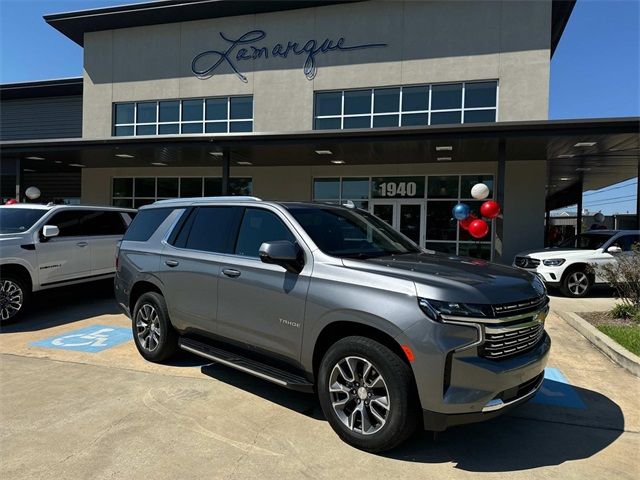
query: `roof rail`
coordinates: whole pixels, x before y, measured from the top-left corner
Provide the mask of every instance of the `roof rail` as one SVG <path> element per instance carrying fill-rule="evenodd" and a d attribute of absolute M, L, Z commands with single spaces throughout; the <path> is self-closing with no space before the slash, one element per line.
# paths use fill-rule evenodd
<path fill-rule="evenodd" d="M 193 203 L 191 204 L 204 203 L 229 202 L 229 201 L 240 202 L 257 202 L 262 201 L 260 198 L 252 196 L 217 196 L 215 197 L 203 197 L 181 198 L 162 200 L 156 201 L 155 205 L 161 204 L 164 205 L 176 204 Z"/>

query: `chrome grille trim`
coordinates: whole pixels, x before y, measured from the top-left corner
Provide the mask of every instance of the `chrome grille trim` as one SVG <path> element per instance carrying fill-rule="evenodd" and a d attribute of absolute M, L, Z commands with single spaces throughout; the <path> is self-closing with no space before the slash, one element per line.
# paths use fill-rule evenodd
<path fill-rule="evenodd" d="M 527 350 L 535 346 L 541 339 L 544 335 L 544 323 L 540 321 L 517 325 L 509 329 L 493 329 L 489 327 L 485 327 L 485 341 L 480 348 L 480 355 L 486 358 L 495 359 L 501 359 L 512 356 Z"/>
<path fill-rule="evenodd" d="M 515 256 L 514 264 L 518 267 L 526 269 L 534 269 L 540 265 L 540 261 L 541 260 L 525 256 Z"/>

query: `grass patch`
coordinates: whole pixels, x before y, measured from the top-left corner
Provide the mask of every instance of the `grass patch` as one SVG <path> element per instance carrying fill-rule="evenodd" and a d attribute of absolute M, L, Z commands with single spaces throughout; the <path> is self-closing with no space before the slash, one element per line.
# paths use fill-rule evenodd
<path fill-rule="evenodd" d="M 628 350 L 636 355 L 640 356 L 640 325 L 620 325 L 602 324 L 597 326 L 598 330 L 604 333 Z"/>

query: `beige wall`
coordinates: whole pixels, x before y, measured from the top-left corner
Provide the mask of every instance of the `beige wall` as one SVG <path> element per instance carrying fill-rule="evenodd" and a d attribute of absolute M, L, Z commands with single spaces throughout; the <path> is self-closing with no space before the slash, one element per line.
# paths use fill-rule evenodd
<path fill-rule="evenodd" d="M 254 131 L 298 131 L 312 129 L 313 91 L 321 90 L 488 79 L 499 79 L 499 121 L 547 119 L 551 1 L 401 1 L 397 0 L 330 6 L 290 11 L 96 32 L 85 34 L 83 134 L 85 138 L 111 137 L 112 102 L 242 94 L 254 94 Z M 227 66 L 219 68 L 213 77 L 202 81 L 191 73 L 191 61 L 196 54 L 208 49 L 225 50 L 227 45 L 218 35 L 220 31 L 235 38 L 252 29 L 263 29 L 268 36 L 256 44 L 271 47 L 279 42 L 336 39 L 344 35 L 347 44 L 386 43 L 388 47 L 331 53 L 316 56 L 318 71 L 314 80 L 308 80 L 303 73 L 304 55 L 235 62 L 248 80 L 245 84 Z"/>

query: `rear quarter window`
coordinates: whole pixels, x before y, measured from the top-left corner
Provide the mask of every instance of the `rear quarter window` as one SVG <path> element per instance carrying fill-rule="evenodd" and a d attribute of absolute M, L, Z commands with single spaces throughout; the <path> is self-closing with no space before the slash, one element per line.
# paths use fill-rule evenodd
<path fill-rule="evenodd" d="M 147 241 L 155 233 L 158 228 L 174 209 L 172 208 L 158 208 L 139 211 L 129 226 L 123 238 L 124 241 Z"/>

